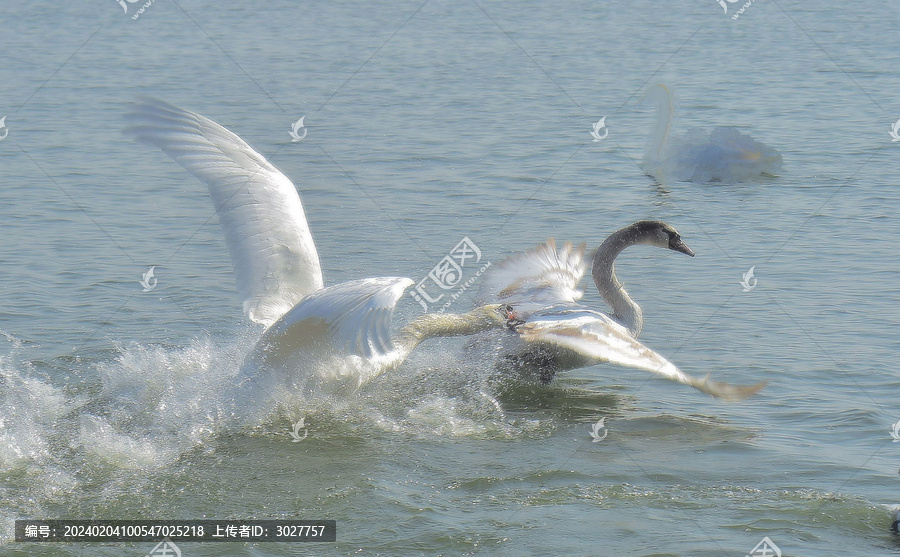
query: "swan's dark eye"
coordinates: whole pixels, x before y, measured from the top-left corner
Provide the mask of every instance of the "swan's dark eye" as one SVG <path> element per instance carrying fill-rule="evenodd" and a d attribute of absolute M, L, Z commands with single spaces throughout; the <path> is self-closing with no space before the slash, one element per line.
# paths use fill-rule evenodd
<path fill-rule="evenodd" d="M 669 239 L 669 247 L 672 248 L 678 244 L 679 244 L 681 240 L 679 235 L 676 233 L 667 232 Z"/>

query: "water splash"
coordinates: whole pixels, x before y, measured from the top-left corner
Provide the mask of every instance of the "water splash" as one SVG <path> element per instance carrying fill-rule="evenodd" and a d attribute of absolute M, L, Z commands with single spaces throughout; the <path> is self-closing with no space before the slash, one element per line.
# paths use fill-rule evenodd
<path fill-rule="evenodd" d="M 0 486 L 0 547 L 11 539 L 15 518 L 75 513 L 81 516 L 121 507 L 123 500 L 147 489 L 160 496 L 159 483 L 178 474 L 195 459 L 233 459 L 233 451 L 249 444 L 279 442 L 302 451 L 321 451 L 323 446 L 353 446 L 398 437 L 425 439 L 506 439 L 548 435 L 546 420 L 503 410 L 489 365 L 460 361 L 459 346 L 451 342 L 421 350 L 404 367 L 378 378 L 351 394 L 339 394 L 327 389 L 308 389 L 302 392 L 283 391 L 262 399 L 238 396 L 233 388 L 245 356 L 258 338 L 258 330 L 216 342 L 208 336 L 197 337 L 183 347 L 122 343 L 95 363 L 73 370 L 71 358 L 64 358 L 65 373 L 81 381 L 76 385 L 61 384 L 53 375 L 26 362 L 29 349 L 10 336 L 8 354 L 0 356 L 0 474 L 5 480 Z M 308 434 L 303 443 L 293 444 L 290 426 L 303 416 Z"/>

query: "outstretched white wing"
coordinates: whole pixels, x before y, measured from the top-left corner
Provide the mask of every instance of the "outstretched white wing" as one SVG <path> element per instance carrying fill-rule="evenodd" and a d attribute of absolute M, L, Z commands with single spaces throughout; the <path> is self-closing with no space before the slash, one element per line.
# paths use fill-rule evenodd
<path fill-rule="evenodd" d="M 370 361 L 394 353 L 390 329 L 394 308 L 406 289 L 414 283 L 411 279 L 400 277 L 377 277 L 350 281 L 322 289 L 308 296 L 293 308 L 267 330 L 258 344 L 261 349 L 288 354 L 310 346 L 327 347 L 343 355 L 359 356 Z"/>
<path fill-rule="evenodd" d="M 750 386 L 734 385 L 709 380 L 708 376 L 700 380 L 683 372 L 666 359 L 633 338 L 627 329 L 604 314 L 576 306 L 570 308 L 556 307 L 536 312 L 530 316 L 528 321 L 515 329 L 525 341 L 554 344 L 571 350 L 592 359 L 645 370 L 676 382 L 691 386 L 714 397 L 732 401 L 742 400 L 754 394 L 764 387 L 765 383 Z"/>
<path fill-rule="evenodd" d="M 488 270 L 484 275 L 477 298 L 479 304 L 496 303 L 501 302 L 511 304 L 521 316 L 526 317 L 531 311 L 554 304 L 575 302 L 581 298 L 583 294 L 577 287 L 583 276 L 588 264 L 584 256 L 585 247 L 583 243 L 575 248 L 570 241 L 566 243 L 558 250 L 554 239 L 550 238 L 545 242 L 521 254 L 510 256 Z"/>
<path fill-rule="evenodd" d="M 244 312 L 252 321 L 267 325 L 273 323 L 306 296 L 323 287 L 321 267 L 299 195 L 291 181 L 237 135 L 203 116 L 154 99 L 140 99 L 128 117 L 130 125 L 125 132 L 144 142 L 156 146 L 207 185 L 225 235 Z"/>

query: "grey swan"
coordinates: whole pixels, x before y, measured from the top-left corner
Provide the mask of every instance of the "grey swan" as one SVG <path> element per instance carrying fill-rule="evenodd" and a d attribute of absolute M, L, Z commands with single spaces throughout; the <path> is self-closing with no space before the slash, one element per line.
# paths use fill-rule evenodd
<path fill-rule="evenodd" d="M 642 309 L 628 294 L 615 274 L 615 260 L 622 251 L 631 246 L 649 245 L 695 256 L 673 227 L 661 221 L 640 221 L 616 231 L 604 241 L 593 256 L 592 269 L 593 280 L 604 301 L 613 309 L 611 314 L 601 313 L 578 302 L 584 293 L 577 288 L 587 268 L 584 243 L 576 248 L 569 242 L 559 249 L 552 238 L 532 249 L 505 259 L 486 273 L 475 303 L 506 303 L 515 308 L 516 323 L 512 327 L 517 334 L 502 337 L 499 365 L 539 374 L 542 382 L 549 383 L 557 372 L 606 362 L 645 370 L 667 379 L 693 387 L 716 398 L 737 401 L 753 395 L 765 386 L 765 382 L 750 386 L 734 385 L 691 376 L 637 340 L 643 326 Z"/>

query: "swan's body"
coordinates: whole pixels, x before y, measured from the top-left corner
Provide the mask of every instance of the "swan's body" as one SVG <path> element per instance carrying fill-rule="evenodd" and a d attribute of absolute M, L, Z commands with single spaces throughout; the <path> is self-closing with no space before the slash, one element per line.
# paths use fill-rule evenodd
<path fill-rule="evenodd" d="M 391 333 L 391 322 L 394 309 L 404 292 L 414 281 L 404 277 L 378 277 L 349 281 L 324 288 L 310 295 L 286 313 L 266 330 L 245 361 L 242 381 L 249 381 L 260 371 L 280 370 L 278 381 L 313 383 L 320 385 L 329 383 L 342 387 L 356 388 L 385 371 L 399 366 L 419 343 L 431 338 L 474 334 L 495 327 L 506 326 L 510 317 L 508 306 L 497 304 L 484 305 L 462 315 L 441 313 L 421 315 L 402 327 L 394 337 Z"/>
<path fill-rule="evenodd" d="M 472 333 L 506 325 L 511 309 L 492 304 L 462 315 L 424 315 L 412 321 L 393 339 L 390 332 L 393 311 L 402 294 L 415 281 L 400 277 L 381 277 L 351 281 L 324 288 L 319 260 L 299 196 L 291 181 L 236 135 L 203 116 L 157 100 L 141 99 L 129 116 L 131 126 L 126 131 L 139 140 L 156 146 L 207 185 L 224 230 L 245 315 L 251 320 L 268 327 L 246 359 L 239 380 L 240 387 L 249 389 L 248 383 L 287 387 L 313 381 L 321 385 L 332 380 L 355 388 L 388 369 L 398 366 L 416 345 L 428 338 Z M 260 396 L 269 396 L 273 389 L 263 389 Z"/>
<path fill-rule="evenodd" d="M 658 121 L 649 141 L 642 165 L 645 171 L 663 184 L 670 181 L 719 182 L 743 182 L 755 179 L 764 174 L 770 175 L 777 174 L 782 164 L 782 155 L 772 148 L 751 138 L 732 127 L 716 127 L 710 132 L 694 128 L 682 136 L 674 137 L 670 134 L 674 108 L 670 93 L 663 84 L 651 87 L 645 98 L 656 104 L 658 111 Z"/>
<path fill-rule="evenodd" d="M 492 301 L 512 304 L 521 323 L 514 328 L 520 335 L 504 343 L 501 362 L 529 372 L 536 372 L 544 382 L 549 382 L 558 371 L 606 362 L 642 369 L 680 383 L 689 385 L 718 398 L 740 400 L 757 392 L 764 385 L 738 386 L 692 377 L 652 350 L 636 340 L 644 324 L 640 307 L 629 296 L 615 275 L 615 258 L 628 246 L 644 244 L 665 248 L 694 256 L 673 227 L 659 221 L 641 221 L 617 231 L 604 241 L 593 258 L 592 275 L 600 294 L 613 310 L 612 314 L 601 313 L 578 303 L 583 293 L 577 288 L 587 267 L 584 244 L 576 248 L 569 242 L 558 250 L 553 238 L 524 253 L 506 259 L 487 272 L 478 298 L 480 302 Z"/>

